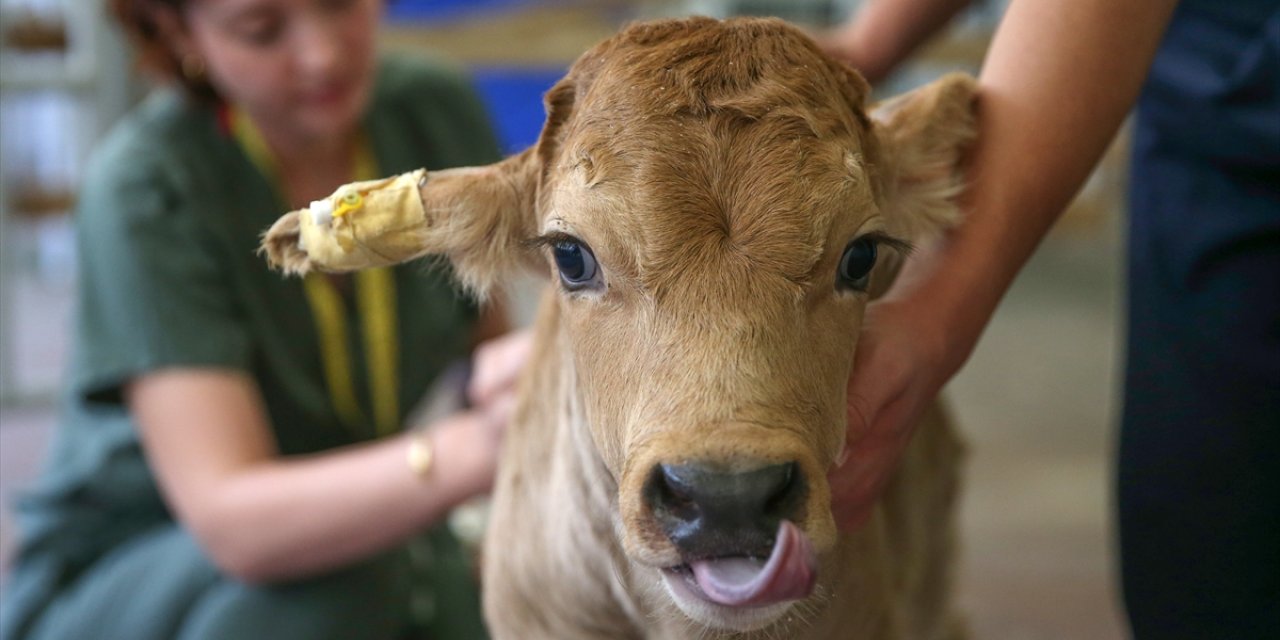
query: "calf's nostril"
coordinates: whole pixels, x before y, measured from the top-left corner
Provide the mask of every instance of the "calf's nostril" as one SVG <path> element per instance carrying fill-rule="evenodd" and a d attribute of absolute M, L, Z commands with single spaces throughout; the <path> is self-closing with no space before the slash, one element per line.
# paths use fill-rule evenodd
<path fill-rule="evenodd" d="M 765 510 L 767 514 L 774 516 L 778 519 L 795 519 L 802 507 L 805 494 L 805 486 L 796 462 L 780 466 L 784 467 L 785 473 L 781 474 L 766 504 Z"/>
<path fill-rule="evenodd" d="M 703 465 L 656 465 L 645 487 L 645 497 L 657 521 L 667 535 L 683 552 L 697 556 L 750 555 L 769 548 L 780 519 L 797 519 L 803 504 L 805 489 L 801 473 L 795 462 L 767 466 L 744 472 L 725 472 Z"/>
<path fill-rule="evenodd" d="M 655 470 L 655 477 L 651 479 L 649 501 L 652 506 L 663 511 L 664 515 L 683 520 L 697 519 L 699 513 L 699 507 L 694 488 L 691 484 L 689 474 L 680 472 L 679 468 L 660 464 Z"/>

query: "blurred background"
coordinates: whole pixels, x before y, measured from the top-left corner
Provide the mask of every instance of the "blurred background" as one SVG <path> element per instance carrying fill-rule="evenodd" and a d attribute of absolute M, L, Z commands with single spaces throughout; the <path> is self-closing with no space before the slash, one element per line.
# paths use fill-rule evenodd
<path fill-rule="evenodd" d="M 972 359 L 947 392 L 972 449 L 962 507 L 963 549 L 959 595 L 977 638 L 1122 638 L 1112 563 L 1111 485 L 1112 424 L 1116 409 L 1118 266 L 1123 198 L 1124 134 L 1013 288 Z M 146 90 L 100 0 L 0 0 L 0 363 L 0 567 L 10 559 L 17 537 L 9 510 L 15 495 L 37 472 L 56 416 L 55 403 L 68 353 L 76 259 L 70 215 L 84 162 L 94 143 Z M 856 10 L 860 0 L 400 0 L 389 3 L 383 43 L 387 49 L 437 51 L 470 67 L 508 153 L 533 143 L 542 124 L 541 95 L 580 53 L 630 20 L 677 15 L 777 15 L 814 28 L 837 23 Z M 885 97 L 955 69 L 976 73 L 1005 1 L 979 0 L 954 26 L 876 90 Z M 530 280 L 514 306 L 518 322 L 528 322 L 539 284 Z"/>

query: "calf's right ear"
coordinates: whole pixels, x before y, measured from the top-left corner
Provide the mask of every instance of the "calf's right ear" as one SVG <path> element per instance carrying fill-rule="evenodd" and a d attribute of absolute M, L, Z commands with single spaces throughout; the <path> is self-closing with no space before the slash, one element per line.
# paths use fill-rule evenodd
<path fill-rule="evenodd" d="M 533 149 L 491 165 L 429 172 L 419 171 L 388 179 L 345 185 L 328 198 L 283 216 L 264 234 L 262 249 L 271 264 L 287 273 L 301 275 L 313 270 L 339 272 L 395 264 L 427 255 L 439 255 L 451 261 L 458 279 L 472 292 L 482 298 L 496 282 L 524 262 L 535 259 L 525 241 L 535 235 L 535 204 L 540 164 Z"/>

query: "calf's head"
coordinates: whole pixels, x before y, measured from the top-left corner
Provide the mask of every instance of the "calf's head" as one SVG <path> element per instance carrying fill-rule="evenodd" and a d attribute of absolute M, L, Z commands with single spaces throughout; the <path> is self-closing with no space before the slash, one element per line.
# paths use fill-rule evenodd
<path fill-rule="evenodd" d="M 865 84 L 857 74 L 824 56 L 805 35 L 779 21 L 688 19 L 635 25 L 585 54 L 547 96 L 548 120 L 537 146 L 494 166 L 431 173 L 420 187 L 427 222 L 406 231 L 411 254 L 440 253 L 450 257 L 461 279 L 482 293 L 521 262 L 539 264 L 555 281 L 566 385 L 566 419 L 584 431 L 617 494 L 613 515 L 625 554 L 636 570 L 661 574 L 669 598 L 689 617 L 712 627 L 744 629 L 766 625 L 812 591 L 817 562 L 837 541 L 825 477 L 843 446 L 846 429 L 845 387 L 865 306 L 909 241 L 949 223 L 961 149 L 973 138 L 973 83 L 965 77 L 948 77 L 868 113 Z M 285 232 L 267 241 L 276 259 L 298 271 L 313 266 Z"/>

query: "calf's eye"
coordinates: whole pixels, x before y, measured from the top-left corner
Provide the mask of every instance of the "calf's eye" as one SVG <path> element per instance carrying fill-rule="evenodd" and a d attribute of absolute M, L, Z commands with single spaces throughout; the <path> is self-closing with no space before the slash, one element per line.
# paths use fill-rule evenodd
<path fill-rule="evenodd" d="M 598 271 L 598 266 L 594 257 L 589 248 L 578 242 L 565 240 L 557 242 L 552 247 L 554 260 L 558 269 L 562 283 L 568 290 L 577 290 L 591 286 L 595 282 Z"/>
<path fill-rule="evenodd" d="M 877 258 L 877 243 L 875 239 L 870 237 L 863 237 L 855 240 L 846 247 L 838 266 L 837 283 L 838 288 L 857 291 L 865 291 L 869 283 L 869 278 Z"/>

